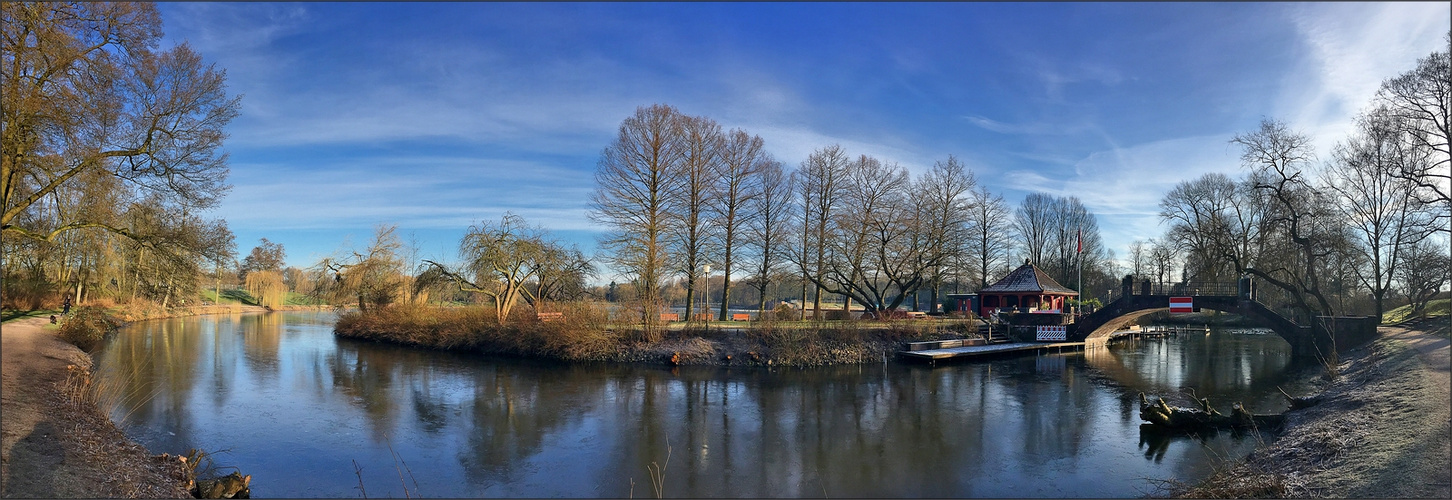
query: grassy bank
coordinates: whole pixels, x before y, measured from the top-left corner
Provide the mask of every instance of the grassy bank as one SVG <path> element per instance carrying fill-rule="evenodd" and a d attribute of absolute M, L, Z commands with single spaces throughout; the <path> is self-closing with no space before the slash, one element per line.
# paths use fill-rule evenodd
<path fill-rule="evenodd" d="M 647 342 L 640 326 L 611 324 L 603 308 L 589 304 L 558 304 L 552 307 L 563 313 L 564 319 L 543 322 L 526 309 L 500 326 L 491 309 L 480 307 L 450 307 L 399 305 L 369 311 L 343 313 L 335 327 L 335 333 L 343 338 L 389 342 L 429 348 L 459 350 L 570 361 L 607 361 L 699 365 L 743 365 L 810 366 L 881 362 L 892 357 L 905 341 L 963 337 L 973 328 L 966 322 L 947 323 L 934 321 L 862 322 L 858 321 L 717 323 L 708 329 L 701 323 L 670 325 L 658 342 Z"/>
<path fill-rule="evenodd" d="M 1443 298 L 1429 301 L 1422 312 L 1421 317 L 1432 318 L 1447 318 L 1452 315 L 1452 298 Z M 1410 305 L 1405 305 L 1388 311 L 1383 314 L 1383 324 L 1398 324 L 1405 321 L 1415 319 Z"/>

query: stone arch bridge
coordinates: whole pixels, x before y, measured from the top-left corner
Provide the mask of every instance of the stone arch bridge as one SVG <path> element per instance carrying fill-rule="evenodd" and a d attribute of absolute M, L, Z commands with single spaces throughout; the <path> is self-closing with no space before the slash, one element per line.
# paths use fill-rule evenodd
<path fill-rule="evenodd" d="M 1376 321 L 1374 317 L 1321 317 L 1310 326 L 1299 325 L 1255 300 L 1254 288 L 1248 277 L 1237 283 L 1209 283 L 1154 286 L 1147 281 L 1143 282 L 1139 294 L 1134 294 L 1132 277 L 1125 277 L 1120 298 L 1093 313 L 1080 317 L 1073 325 L 1068 340 L 1083 341 L 1086 349 L 1103 346 L 1113 332 L 1146 315 L 1169 310 L 1171 298 L 1191 298 L 1194 310 L 1208 309 L 1240 315 L 1272 330 L 1288 342 L 1294 357 L 1309 357 L 1324 356 L 1359 345 L 1376 337 Z"/>

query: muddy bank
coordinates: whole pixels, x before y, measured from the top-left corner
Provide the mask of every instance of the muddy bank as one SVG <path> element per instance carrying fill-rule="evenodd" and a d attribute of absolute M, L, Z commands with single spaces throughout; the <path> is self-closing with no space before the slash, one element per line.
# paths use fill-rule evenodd
<path fill-rule="evenodd" d="M 1449 356 L 1448 319 L 1442 318 L 1411 327 L 1380 327 L 1381 338 L 1349 353 L 1337 364 L 1338 376 L 1324 383 L 1323 401 L 1315 406 L 1286 413 L 1283 430 L 1275 439 L 1243 460 L 1228 463 L 1207 479 L 1195 485 L 1173 485 L 1168 493 L 1176 497 L 1315 497 L 1448 498 L 1452 491 L 1452 441 L 1448 423 L 1452 421 L 1452 389 L 1448 389 L 1452 360 Z"/>
<path fill-rule="evenodd" d="M 112 497 L 117 498 L 191 498 L 185 488 L 186 471 L 175 457 L 152 456 L 145 448 L 127 439 L 91 399 L 78 396 L 84 392 L 75 390 L 79 378 L 88 375 L 92 362 L 91 356 L 54 336 L 46 318 L 30 318 L 5 323 L 0 330 L 0 371 L 3 417 L 0 422 L 0 494 L 5 497 L 60 498 Z"/>

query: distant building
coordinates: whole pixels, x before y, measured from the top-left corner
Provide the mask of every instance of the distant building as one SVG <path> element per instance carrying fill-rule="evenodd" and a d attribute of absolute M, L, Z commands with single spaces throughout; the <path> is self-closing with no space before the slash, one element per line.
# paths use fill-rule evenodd
<path fill-rule="evenodd" d="M 945 312 L 974 313 L 976 316 L 980 311 L 978 294 L 945 294 L 950 304 Z"/>
<path fill-rule="evenodd" d="M 1044 272 L 1026 260 L 1024 264 L 993 284 L 980 290 L 977 295 L 979 316 L 989 317 L 996 311 L 1002 309 L 1007 313 L 1011 307 L 1013 312 L 1063 313 L 1066 300 L 1078 296 L 1078 292 L 1059 284 Z"/>

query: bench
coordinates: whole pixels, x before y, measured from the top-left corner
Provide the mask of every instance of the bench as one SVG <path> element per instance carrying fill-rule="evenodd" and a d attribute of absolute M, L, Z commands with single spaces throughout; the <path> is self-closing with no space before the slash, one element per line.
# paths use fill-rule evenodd
<path fill-rule="evenodd" d="M 731 319 L 734 321 L 750 321 L 750 314 L 733 314 Z"/>
<path fill-rule="evenodd" d="M 927 315 L 925 312 L 917 311 L 910 311 L 906 312 L 906 319 L 927 319 Z"/>
<path fill-rule="evenodd" d="M 679 313 L 660 313 L 660 321 L 679 321 Z"/>
<path fill-rule="evenodd" d="M 563 320 L 564 316 L 562 312 L 540 312 L 542 313 L 537 313 L 537 317 L 540 321 L 547 322 L 557 320 Z"/>

